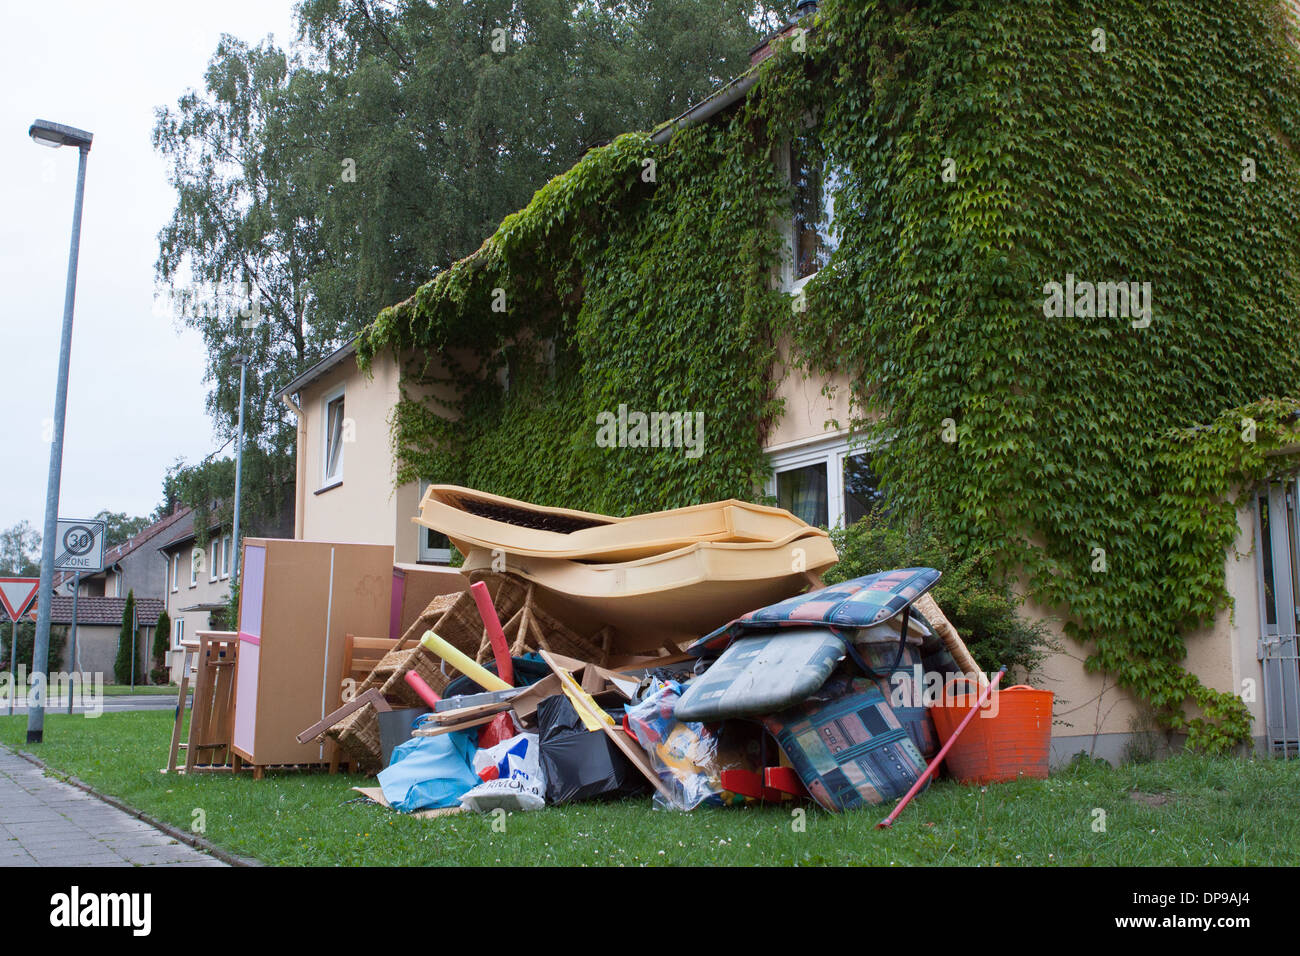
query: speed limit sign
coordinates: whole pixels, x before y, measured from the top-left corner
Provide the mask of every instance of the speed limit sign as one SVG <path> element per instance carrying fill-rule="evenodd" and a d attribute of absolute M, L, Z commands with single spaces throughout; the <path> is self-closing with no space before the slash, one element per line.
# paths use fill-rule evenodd
<path fill-rule="evenodd" d="M 55 569 L 72 570 L 82 572 L 97 572 L 103 569 L 104 542 L 106 522 L 97 520 L 58 519 L 55 546 Z"/>

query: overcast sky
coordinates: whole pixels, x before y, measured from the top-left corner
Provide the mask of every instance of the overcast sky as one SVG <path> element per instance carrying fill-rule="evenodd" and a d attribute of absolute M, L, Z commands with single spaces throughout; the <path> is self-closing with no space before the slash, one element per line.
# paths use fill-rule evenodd
<path fill-rule="evenodd" d="M 63 463 L 60 515 L 87 518 L 102 509 L 147 515 L 160 501 L 164 471 L 179 456 L 196 463 L 217 446 L 205 409 L 204 351 L 197 332 L 179 329 L 174 319 L 155 314 L 153 270 L 159 232 L 175 204 L 163 163 L 149 144 L 155 108 L 202 84 L 203 70 L 222 32 L 253 42 L 271 33 L 282 47 L 292 40 L 292 0 L 222 0 L 217 4 L 164 0 L 43 0 L 37 3 L 0 0 L 0 271 L 5 293 L 0 304 L 0 529 L 25 519 L 41 529 L 49 459 L 42 424 L 52 417 L 77 161 L 76 150 L 40 148 L 26 135 L 30 123 L 40 117 L 94 133 L 87 172 Z"/>

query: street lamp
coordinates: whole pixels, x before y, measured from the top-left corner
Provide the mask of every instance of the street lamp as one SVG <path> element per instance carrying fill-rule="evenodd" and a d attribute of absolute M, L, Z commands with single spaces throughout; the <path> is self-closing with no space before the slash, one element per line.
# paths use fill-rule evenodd
<path fill-rule="evenodd" d="M 240 532 L 240 514 L 242 467 L 243 435 L 244 430 L 243 418 L 246 370 L 250 357 L 238 352 L 232 360 L 240 369 L 240 385 L 237 432 L 236 465 L 233 514 L 232 545 L 235 549 L 231 569 L 232 579 L 237 588 L 239 582 Z"/>
<path fill-rule="evenodd" d="M 29 127 L 29 134 L 37 144 L 50 147 L 75 146 L 80 152 L 67 275 L 48 479 L 42 544 L 37 623 L 33 656 L 33 678 L 38 682 L 28 710 L 27 743 L 40 743 L 43 739 L 45 689 L 47 680 L 50 624 L 53 592 L 53 568 L 55 556 L 63 442 L 76 280 L 86 167 L 93 134 L 76 128 L 38 119 Z"/>

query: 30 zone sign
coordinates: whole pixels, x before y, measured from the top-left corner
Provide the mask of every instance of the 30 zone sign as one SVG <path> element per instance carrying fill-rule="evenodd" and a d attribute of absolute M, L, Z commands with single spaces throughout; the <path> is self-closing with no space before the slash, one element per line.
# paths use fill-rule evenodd
<path fill-rule="evenodd" d="M 57 526 L 54 568 L 59 569 L 86 572 L 97 572 L 103 569 L 105 522 L 93 520 L 74 520 L 60 519 Z"/>

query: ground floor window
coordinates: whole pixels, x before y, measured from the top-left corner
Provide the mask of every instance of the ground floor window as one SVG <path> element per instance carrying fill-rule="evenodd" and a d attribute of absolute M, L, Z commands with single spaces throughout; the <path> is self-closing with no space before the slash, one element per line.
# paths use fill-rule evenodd
<path fill-rule="evenodd" d="M 419 536 L 418 553 L 418 561 L 422 563 L 449 564 L 451 543 L 445 534 L 426 527 L 416 525 Z M 421 500 L 430 483 L 423 480 L 420 484 L 420 494 Z"/>
<path fill-rule="evenodd" d="M 882 498 L 879 481 L 871 466 L 871 451 L 842 437 L 836 437 L 773 453 L 768 457 L 774 471 L 767 490 L 778 506 L 789 511 L 809 524 L 828 527 L 852 524 L 868 514 Z"/>
<path fill-rule="evenodd" d="M 182 648 L 182 643 L 184 636 L 184 619 L 179 617 L 174 622 L 173 628 L 174 632 L 174 649 L 178 650 Z"/>

